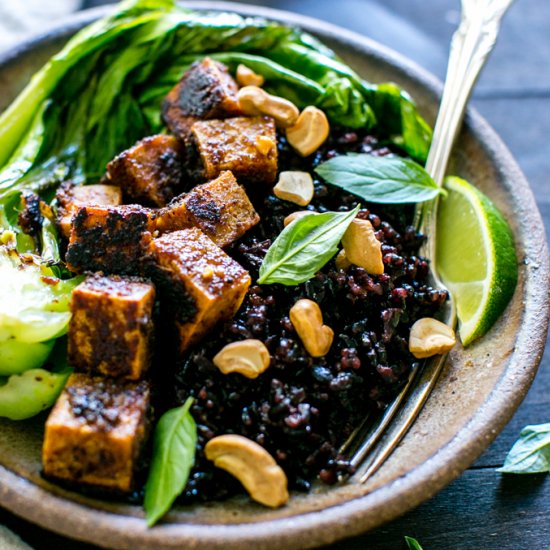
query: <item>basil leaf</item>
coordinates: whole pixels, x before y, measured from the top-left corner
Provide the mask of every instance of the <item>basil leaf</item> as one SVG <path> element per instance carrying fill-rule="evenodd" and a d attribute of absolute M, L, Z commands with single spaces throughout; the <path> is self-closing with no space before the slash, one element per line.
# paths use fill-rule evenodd
<path fill-rule="evenodd" d="M 183 490 L 194 462 L 197 433 L 195 421 L 189 412 L 193 399 L 189 397 L 182 406 L 168 411 L 160 418 L 155 431 L 152 460 L 148 478 L 145 487 L 144 507 L 148 526 L 153 526 L 170 508 L 175 499 Z"/>
<path fill-rule="evenodd" d="M 392 156 L 380 157 L 364 154 L 348 154 L 335 157 L 319 165 L 315 170 L 325 181 L 360 197 L 368 202 L 389 204 L 416 203 L 431 200 L 441 192 L 440 188 L 423 168 L 412 160 Z"/>
<path fill-rule="evenodd" d="M 258 283 L 263 284 L 279 283 L 289 286 L 294 286 L 308 280 L 332 258 L 338 251 L 337 246 L 348 227 L 359 211 L 359 205 L 354 210 L 346 212 L 329 212 L 304 216 L 290 224 L 283 230 L 268 250 L 260 269 Z"/>
<path fill-rule="evenodd" d="M 508 454 L 502 467 L 496 470 L 503 473 L 517 474 L 550 473 L 550 423 L 526 426 L 520 433 L 520 436 Z"/>
<path fill-rule="evenodd" d="M 405 536 L 405 540 L 407 544 L 409 550 L 423 550 L 417 540 L 411 537 Z"/>

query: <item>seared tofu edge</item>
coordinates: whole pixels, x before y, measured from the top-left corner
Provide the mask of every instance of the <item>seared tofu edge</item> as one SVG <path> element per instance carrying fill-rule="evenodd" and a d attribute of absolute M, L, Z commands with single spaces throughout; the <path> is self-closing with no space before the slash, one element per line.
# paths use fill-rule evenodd
<path fill-rule="evenodd" d="M 74 484 L 80 484 L 125 494 L 133 489 L 135 474 L 140 456 L 149 432 L 150 416 L 150 388 L 147 382 L 122 382 L 111 379 L 80 374 L 73 374 L 47 419 L 43 447 L 43 469 L 45 476 Z"/>
<path fill-rule="evenodd" d="M 154 336 L 153 313 L 155 290 L 151 283 L 134 277 L 104 276 L 92 275 L 73 290 L 71 301 L 71 317 L 68 334 L 68 362 L 80 372 L 125 378 L 129 380 L 140 380 L 149 369 L 152 357 Z"/>
<path fill-rule="evenodd" d="M 203 233 L 197 227 L 166 234 L 152 241 L 150 249 L 150 260 L 151 278 L 155 283 L 161 298 L 161 303 L 184 304 L 186 308 L 170 307 L 178 333 L 180 354 L 199 341 L 218 323 L 232 317 L 240 306 L 251 283 L 251 278 L 247 271 L 217 246 Z M 163 290 L 168 288 L 171 295 L 163 295 Z M 159 280 L 159 274 L 164 277 L 164 281 Z M 194 311 L 190 306 L 192 302 Z"/>

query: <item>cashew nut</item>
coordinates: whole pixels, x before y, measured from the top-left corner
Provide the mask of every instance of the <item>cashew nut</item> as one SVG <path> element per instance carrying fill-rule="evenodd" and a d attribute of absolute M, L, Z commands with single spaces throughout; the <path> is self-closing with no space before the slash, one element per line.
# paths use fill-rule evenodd
<path fill-rule="evenodd" d="M 333 330 L 329 327 L 323 324 L 323 320 L 322 313 L 318 304 L 312 300 L 306 299 L 299 299 L 290 310 L 290 319 L 307 352 L 313 357 L 321 357 L 327 354 L 332 344 L 334 336 Z"/>
<path fill-rule="evenodd" d="M 409 339 L 409 350 L 416 358 L 421 359 L 445 353 L 451 350 L 456 342 L 455 334 L 452 328 L 445 324 L 433 318 L 422 318 L 415 322 L 411 328 Z"/>
<path fill-rule="evenodd" d="M 336 256 L 335 261 L 335 265 L 338 270 L 341 270 L 346 271 L 353 265 L 349 260 L 346 255 L 346 254 L 345 250 L 341 250 Z"/>
<path fill-rule="evenodd" d="M 245 86 L 238 91 L 238 102 L 243 112 L 248 115 L 265 115 L 270 116 L 274 119 L 277 126 L 284 128 L 291 126 L 298 120 L 299 114 L 298 108 L 291 102 L 281 97 L 268 94 L 266 91 L 256 86 Z"/>
<path fill-rule="evenodd" d="M 240 435 L 227 434 L 213 438 L 205 446 L 205 454 L 207 459 L 213 461 L 215 466 L 225 470 L 238 479 L 248 492 L 251 498 L 260 503 L 273 508 L 279 507 L 288 501 L 287 479 L 285 473 L 266 450 L 258 444 Z"/>
<path fill-rule="evenodd" d="M 270 355 L 265 345 L 260 340 L 252 339 L 248 339 L 228 344 L 219 351 L 213 359 L 215 366 L 224 374 L 236 372 L 250 379 L 256 378 L 268 368 L 270 364 Z"/>
<path fill-rule="evenodd" d="M 263 76 L 256 73 L 250 68 L 243 64 L 239 64 L 237 68 L 236 75 L 236 79 L 240 87 L 249 86 L 255 86 L 260 87 L 264 84 L 265 80 Z"/>
<path fill-rule="evenodd" d="M 384 266 L 382 258 L 381 244 L 376 237 L 372 224 L 367 220 L 359 219 L 355 218 L 346 231 L 342 239 L 342 243 L 347 259 L 353 264 L 363 268 L 370 274 L 379 275 L 384 273 Z"/>
<path fill-rule="evenodd" d="M 302 111 L 295 124 L 286 130 L 286 135 L 288 142 L 301 156 L 306 157 L 313 153 L 325 142 L 329 135 L 330 131 L 329 123 L 325 114 L 322 110 L 312 106 L 308 106 Z"/>
<path fill-rule="evenodd" d="M 300 206 L 307 206 L 312 199 L 314 194 L 314 187 L 312 177 L 308 172 L 294 171 L 285 171 L 280 173 L 278 182 L 273 189 L 274 194 L 280 199 L 295 203 Z"/>
<path fill-rule="evenodd" d="M 283 223 L 284 227 L 285 227 L 294 221 L 303 217 L 309 214 L 315 214 L 317 213 L 312 211 L 306 210 L 300 210 L 302 211 L 297 211 L 293 212 L 284 218 Z"/>

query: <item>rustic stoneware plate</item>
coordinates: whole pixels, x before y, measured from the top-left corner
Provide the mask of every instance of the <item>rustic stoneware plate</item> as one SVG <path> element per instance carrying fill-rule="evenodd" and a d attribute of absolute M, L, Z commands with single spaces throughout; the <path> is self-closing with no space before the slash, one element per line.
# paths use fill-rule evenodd
<path fill-rule="evenodd" d="M 41 478 L 40 452 L 45 416 L 18 423 L 0 420 L 0 504 L 31 521 L 66 535 L 107 547 L 137 548 L 300 548 L 313 547 L 365 531 L 398 516 L 435 494 L 470 465 L 504 427 L 522 400 L 533 380 L 544 346 L 549 312 L 549 277 L 548 254 L 542 222 L 529 186 L 505 146 L 482 118 L 470 110 L 453 158 L 451 172 L 469 179 L 492 198 L 510 222 L 515 236 L 521 273 L 515 296 L 502 318 L 483 339 L 465 350 L 458 347 L 452 352 L 436 388 L 414 426 L 384 467 L 365 485 L 346 484 L 328 489 L 319 487 L 308 495 L 294 495 L 287 507 L 273 511 L 252 504 L 244 497 L 225 502 L 172 510 L 163 523 L 147 530 L 140 507 L 98 500 L 61 489 Z M 323 39 L 368 81 L 395 81 L 404 87 L 415 98 L 430 123 L 435 119 L 440 82 L 398 55 L 359 35 L 316 20 L 288 13 L 234 4 L 194 3 L 192 7 L 230 10 L 262 16 L 297 25 Z M 37 69 L 78 29 L 105 13 L 97 10 L 82 14 L 43 37 L 21 45 L 0 62 L 0 110 L 6 107 Z"/>

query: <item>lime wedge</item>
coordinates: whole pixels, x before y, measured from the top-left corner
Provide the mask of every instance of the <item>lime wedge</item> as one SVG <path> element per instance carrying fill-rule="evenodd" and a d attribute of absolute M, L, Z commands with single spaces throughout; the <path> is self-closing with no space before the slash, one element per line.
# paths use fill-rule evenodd
<path fill-rule="evenodd" d="M 467 345 L 487 332 L 505 309 L 514 292 L 518 275 L 517 259 L 512 234 L 508 224 L 492 202 L 482 193 L 464 180 L 456 177 L 448 177 L 444 186 L 449 193 L 440 199 L 437 224 L 436 265 L 440 277 L 452 294 L 455 300 L 459 322 L 459 332 L 463 345 Z"/>

